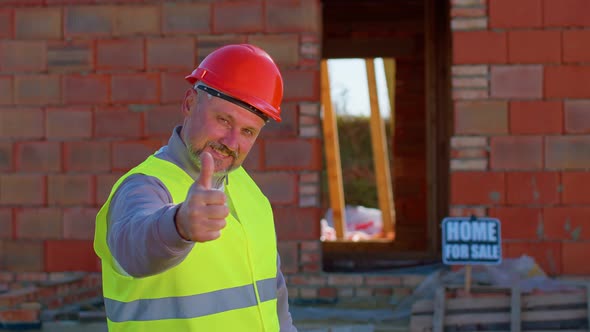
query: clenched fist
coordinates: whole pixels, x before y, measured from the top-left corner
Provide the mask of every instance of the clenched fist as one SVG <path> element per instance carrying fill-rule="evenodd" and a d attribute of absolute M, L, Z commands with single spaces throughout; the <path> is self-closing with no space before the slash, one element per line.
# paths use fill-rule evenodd
<path fill-rule="evenodd" d="M 214 240 L 220 237 L 221 231 L 226 225 L 225 218 L 229 215 L 229 210 L 225 203 L 227 198 L 224 192 L 212 188 L 212 180 L 214 172 L 214 160 L 210 153 L 206 152 L 202 152 L 200 156 L 201 164 L 201 171 L 198 179 L 190 188 L 186 199 L 181 205 L 176 215 L 175 220 L 176 228 L 182 238 L 196 242 L 205 242 Z"/>

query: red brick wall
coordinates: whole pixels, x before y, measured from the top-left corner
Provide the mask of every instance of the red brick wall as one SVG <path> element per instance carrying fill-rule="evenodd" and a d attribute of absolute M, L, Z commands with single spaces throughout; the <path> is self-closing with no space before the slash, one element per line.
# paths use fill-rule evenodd
<path fill-rule="evenodd" d="M 95 215 L 117 177 L 166 142 L 174 124 L 180 121 L 180 104 L 187 86 L 183 79 L 210 51 L 226 43 L 249 42 L 267 49 L 279 64 L 285 79 L 284 121 L 281 125 L 271 124 L 265 131 L 245 164 L 274 204 L 281 253 L 285 272 L 319 271 L 319 171 L 321 167 L 319 110 L 320 6 L 317 0 L 273 1 L 269 0 L 188 2 L 176 1 L 13 0 L 0 3 L 0 271 L 46 272 L 76 270 L 96 271 L 99 267 L 92 249 Z"/>
<path fill-rule="evenodd" d="M 583 0 L 487 0 L 453 0 L 453 94 L 455 102 L 455 135 L 452 139 L 452 185 L 451 192 L 453 215 L 487 215 L 500 218 L 502 222 L 505 258 L 526 254 L 533 256 L 548 273 L 561 275 L 590 274 L 590 267 L 583 259 L 590 250 L 590 191 L 590 174 L 586 172 L 590 165 L 590 68 L 590 31 L 590 2 Z"/>

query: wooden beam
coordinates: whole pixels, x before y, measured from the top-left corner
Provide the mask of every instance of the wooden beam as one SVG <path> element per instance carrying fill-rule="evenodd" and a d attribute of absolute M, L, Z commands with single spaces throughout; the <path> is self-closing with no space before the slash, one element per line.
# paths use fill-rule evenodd
<path fill-rule="evenodd" d="M 395 217 L 394 219 L 393 201 L 392 186 L 390 170 L 389 156 L 385 135 L 384 123 L 380 113 L 378 101 L 374 63 L 374 59 L 365 59 L 371 112 L 370 123 L 370 130 L 372 145 L 374 166 L 378 192 L 378 200 L 383 222 L 383 230 L 385 237 L 393 239 L 395 236 L 394 231 Z"/>
<path fill-rule="evenodd" d="M 343 239 L 345 234 L 346 217 L 344 211 L 344 199 L 342 175 L 339 141 L 338 130 L 335 114 L 332 107 L 332 102 L 330 92 L 330 86 L 327 59 L 321 60 L 321 101 L 323 109 L 323 129 L 327 168 L 329 194 L 334 226 L 336 233 L 337 239 Z"/>
<path fill-rule="evenodd" d="M 395 58 L 383 58 L 384 69 L 385 73 L 386 82 L 390 104 L 390 126 L 392 137 L 391 141 L 393 145 L 393 137 L 395 137 L 395 109 L 396 87 L 396 80 L 395 82 L 396 74 L 396 62 Z"/>

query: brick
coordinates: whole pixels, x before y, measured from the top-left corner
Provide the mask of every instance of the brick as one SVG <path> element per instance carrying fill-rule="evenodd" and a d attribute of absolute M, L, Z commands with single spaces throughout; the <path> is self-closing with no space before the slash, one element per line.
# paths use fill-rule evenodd
<path fill-rule="evenodd" d="M 328 285 L 335 286 L 359 286 L 363 285 L 364 280 L 362 275 L 357 275 L 335 274 L 330 274 L 328 277 Z"/>
<path fill-rule="evenodd" d="M 451 69 L 453 77 L 462 76 L 487 76 L 488 74 L 488 66 L 484 65 L 458 65 L 454 64 Z"/>
<path fill-rule="evenodd" d="M 123 174 L 100 174 L 96 176 L 96 192 L 95 196 L 97 205 L 102 206 L 108 197 L 110 193 L 113 186 L 116 182 L 121 176 Z"/>
<path fill-rule="evenodd" d="M 94 252 L 93 247 L 93 241 L 89 240 L 49 240 L 45 242 L 44 258 L 45 262 L 44 267 L 45 272 L 83 271 L 93 272 L 97 272 L 99 264 L 97 264 L 98 258 Z M 68 257 L 68 259 L 63 259 L 63 257 Z"/>
<path fill-rule="evenodd" d="M 451 204 L 467 204 L 476 205 L 501 204 L 505 203 L 505 177 L 504 173 L 496 172 L 481 172 L 455 172 L 451 173 Z M 473 186 L 474 182 L 479 185 Z"/>
<path fill-rule="evenodd" d="M 387 276 L 383 275 L 373 276 L 368 275 L 366 276 L 365 277 L 365 284 L 368 286 L 400 286 L 402 283 L 402 278 L 399 276 Z"/>
<path fill-rule="evenodd" d="M 65 41 L 49 41 L 47 44 L 47 68 L 49 72 L 87 72 L 93 70 L 94 54 L 94 42 L 83 40 L 67 40 Z"/>
<path fill-rule="evenodd" d="M 566 133 L 583 134 L 590 133 L 590 100 L 565 100 L 565 129 Z"/>
<path fill-rule="evenodd" d="M 455 31 L 468 30 L 483 30 L 487 28 L 488 24 L 488 19 L 484 17 L 480 18 L 455 18 L 451 20 L 451 30 Z"/>
<path fill-rule="evenodd" d="M 247 171 L 262 170 L 262 163 L 261 152 L 262 148 L 261 147 L 263 144 L 262 140 L 258 139 L 252 147 L 249 152 L 242 165 Z"/>
<path fill-rule="evenodd" d="M 544 216 L 544 230 L 546 238 L 552 240 L 570 240 L 577 241 L 590 239 L 590 231 L 583 231 L 587 228 L 590 228 L 590 221 L 587 217 L 590 212 L 590 208 L 586 207 L 572 207 L 556 206 L 554 207 L 546 207 L 543 212 Z"/>
<path fill-rule="evenodd" d="M 16 235 L 18 239 L 37 239 L 41 240 L 50 239 L 60 239 L 62 236 L 62 211 L 58 208 L 25 208 L 16 210 Z"/>
<path fill-rule="evenodd" d="M 502 101 L 466 101 L 455 103 L 455 134 L 459 135 L 464 134 L 477 134 L 481 135 L 494 134 L 502 134 L 508 132 L 508 110 L 507 103 Z"/>
<path fill-rule="evenodd" d="M 112 86 L 111 101 L 114 103 L 144 103 L 148 104 L 153 103 L 159 103 L 159 75 L 156 73 L 148 73 L 144 74 L 128 74 L 112 75 Z"/>
<path fill-rule="evenodd" d="M 68 107 L 70 108 L 50 108 L 46 110 L 45 129 L 47 139 L 61 139 L 63 140 L 81 138 L 88 138 L 92 136 L 92 113 L 90 108 L 77 107 L 79 108 Z"/>
<path fill-rule="evenodd" d="M 590 185 L 590 173 L 584 172 L 562 172 L 562 184 L 563 188 L 562 195 L 562 199 L 564 204 L 590 204 L 590 187 L 585 185 Z"/>
<path fill-rule="evenodd" d="M 197 48 L 198 64 L 208 55 L 215 50 L 225 45 L 232 44 L 238 44 L 247 42 L 247 37 L 244 35 L 204 35 L 197 37 Z"/>
<path fill-rule="evenodd" d="M 141 39 L 114 39 L 112 40 L 96 40 L 96 70 L 144 70 L 144 41 Z"/>
<path fill-rule="evenodd" d="M 297 65 L 299 61 L 299 37 L 295 34 L 281 34 L 279 35 L 255 35 L 249 36 L 248 41 L 249 43 L 257 46 L 265 50 L 278 65 L 289 66 Z"/>
<path fill-rule="evenodd" d="M 487 78 L 481 77 L 461 77 L 457 78 L 453 78 L 452 80 L 452 84 L 453 88 L 479 88 L 483 89 L 487 88 L 488 84 L 488 82 Z"/>
<path fill-rule="evenodd" d="M 523 255 L 531 256 L 541 269 L 549 275 L 557 275 L 562 273 L 561 264 L 562 266 L 562 244 L 558 242 L 539 242 L 537 241 L 533 242 L 523 242 L 503 243 L 503 258 L 517 258 Z"/>
<path fill-rule="evenodd" d="M 258 1 L 254 3 L 250 1 L 239 1 L 235 2 L 217 2 L 213 4 L 213 29 L 214 33 L 233 33 L 262 32 L 264 24 L 263 17 L 263 7 L 262 3 Z"/>
<path fill-rule="evenodd" d="M 55 75 L 30 75 L 26 76 L 16 76 L 14 84 L 15 88 L 15 103 L 23 105 L 36 105 L 59 104 L 61 103 L 61 88 L 59 76 Z"/>
<path fill-rule="evenodd" d="M 452 18 L 459 17 L 482 17 L 487 15 L 485 8 L 470 8 L 452 7 L 451 10 L 451 16 Z"/>
<path fill-rule="evenodd" d="M 586 30 L 563 30 L 563 58 L 564 62 L 590 62 L 590 31 Z"/>
<path fill-rule="evenodd" d="M 297 137 L 298 135 L 297 128 L 298 130 L 298 124 L 302 124 L 298 120 L 298 112 L 296 107 L 296 103 L 290 102 L 286 102 L 281 104 L 281 117 L 282 121 L 280 123 L 273 121 L 269 122 L 260 133 L 259 138 L 280 137 L 284 138 L 289 137 Z"/>
<path fill-rule="evenodd" d="M 13 239 L 13 209 L 7 208 L 0 208 L 0 240 L 5 239 Z"/>
<path fill-rule="evenodd" d="M 565 170 L 586 169 L 590 168 L 590 136 L 547 136 L 545 143 L 545 165 L 547 169 L 560 169 Z"/>
<path fill-rule="evenodd" d="M 89 105 L 94 104 L 104 104 L 109 102 L 110 83 L 109 76 L 105 75 L 98 75 L 94 74 L 88 75 L 82 75 L 72 74 L 64 77 L 63 82 L 64 102 L 68 104 L 85 104 Z"/>
<path fill-rule="evenodd" d="M 545 67 L 545 96 L 548 98 L 590 98 L 590 66 L 569 66 L 549 66 Z"/>
<path fill-rule="evenodd" d="M 451 150 L 451 158 L 486 158 L 488 157 L 488 153 L 487 149 L 483 148 L 465 148 L 463 149 L 455 149 Z"/>
<path fill-rule="evenodd" d="M 505 32 L 479 31 L 459 31 L 453 33 L 453 64 L 503 63 L 507 63 L 507 38 Z"/>
<path fill-rule="evenodd" d="M 132 168 L 145 160 L 150 155 L 156 152 L 161 146 L 160 141 L 150 140 L 141 140 L 139 141 L 132 141 L 114 142 L 112 148 L 112 166 L 113 170 L 120 170 L 124 171 Z"/>
<path fill-rule="evenodd" d="M 487 89 L 454 89 L 452 92 L 452 96 L 453 100 L 467 100 L 486 99 L 489 97 Z"/>
<path fill-rule="evenodd" d="M 272 1 L 266 3 L 265 19 L 267 32 L 279 32 L 283 33 L 288 32 L 321 32 L 321 4 L 312 0 L 304 0 L 302 1 Z"/>
<path fill-rule="evenodd" d="M 563 105 L 561 101 L 512 101 L 510 104 L 510 134 L 559 134 L 563 132 Z"/>
<path fill-rule="evenodd" d="M 29 108 L 16 108 L 14 109 L 4 109 L 0 110 L 0 138 L 25 138 L 27 139 L 44 138 L 44 127 L 43 122 L 44 114 L 41 109 Z"/>
<path fill-rule="evenodd" d="M 496 207 L 490 209 L 489 216 L 501 220 L 501 226 L 502 240 L 534 240 L 542 238 L 543 225 L 542 210 L 538 208 L 518 207 Z"/>
<path fill-rule="evenodd" d="M 64 143 L 64 169 L 69 172 L 88 171 L 90 172 L 111 171 L 111 148 L 109 142 L 99 141 L 82 141 L 78 142 L 68 142 Z"/>
<path fill-rule="evenodd" d="M 12 73 L 17 72 L 35 72 L 44 71 L 46 68 L 46 43 L 43 41 L 31 41 L 9 40 L 0 41 L 0 71 Z"/>
<path fill-rule="evenodd" d="M 142 134 L 142 113 L 130 111 L 124 108 L 98 108 L 94 114 L 94 133 L 95 137 L 106 138 L 139 138 Z"/>
<path fill-rule="evenodd" d="M 14 91 L 13 86 L 13 80 L 11 76 L 0 76 L 0 105 L 9 105 L 13 103 L 13 95 Z"/>
<path fill-rule="evenodd" d="M 114 9 L 115 13 L 113 25 L 114 32 L 114 36 L 152 35 L 160 35 L 160 5 L 126 5 L 124 6 L 118 6 Z"/>
<path fill-rule="evenodd" d="M 13 37 L 13 33 L 14 29 L 13 30 L 14 22 L 13 24 L 14 17 L 14 13 L 13 9 L 7 8 L 2 8 L 0 11 L 0 38 L 5 39 L 10 39 Z"/>
<path fill-rule="evenodd" d="M 286 70 L 281 73 L 284 81 L 284 102 L 291 101 L 315 101 L 319 100 L 319 92 L 320 88 L 319 83 L 319 72 L 314 70 Z"/>
<path fill-rule="evenodd" d="M 299 268 L 299 252 L 297 248 L 297 242 L 278 242 L 277 245 L 278 253 L 280 257 L 281 265 L 280 267 L 282 272 L 285 274 L 294 273 L 298 272 Z"/>
<path fill-rule="evenodd" d="M 3 253 L 2 257 L 3 263 L 2 265 L 4 270 L 15 272 L 40 272 L 43 268 L 43 243 L 40 241 L 7 240 L 3 242 Z"/>
<path fill-rule="evenodd" d="M 451 160 L 450 167 L 451 171 L 470 170 L 488 170 L 488 158 L 481 158 L 479 159 L 455 159 Z"/>
<path fill-rule="evenodd" d="M 95 224 L 96 216 L 99 210 L 95 208 L 70 208 L 64 210 L 63 227 L 63 235 L 65 239 L 82 240 L 93 240 L 94 236 Z"/>
<path fill-rule="evenodd" d="M 494 0 L 489 2 L 489 9 L 490 28 L 528 28 L 541 27 L 543 20 L 543 9 L 542 0 L 520 0 L 517 6 L 511 0 Z"/>
<path fill-rule="evenodd" d="M 590 18 L 587 14 L 590 10 L 590 3 L 584 0 L 543 0 L 544 11 L 543 20 L 545 26 L 550 27 L 575 27 L 573 26 L 585 27 L 590 26 Z"/>
<path fill-rule="evenodd" d="M 19 8 L 15 9 L 15 35 L 17 39 L 62 39 L 62 10 L 58 7 L 47 7 L 41 8 Z"/>
<path fill-rule="evenodd" d="M 65 37 L 80 37 L 109 36 L 113 34 L 114 19 L 115 11 L 120 9 L 113 6 L 68 6 L 64 8 L 64 33 Z"/>
<path fill-rule="evenodd" d="M 321 167 L 320 152 L 321 147 L 318 140 L 288 139 L 276 139 L 265 141 L 265 161 L 267 169 L 278 169 L 282 170 L 293 169 L 317 170 Z"/>
<path fill-rule="evenodd" d="M 162 137 L 166 138 L 170 136 L 174 127 L 178 125 L 182 124 L 183 117 L 179 105 L 162 106 L 151 109 L 145 112 L 144 117 L 144 134 L 149 137 Z"/>
<path fill-rule="evenodd" d="M 491 140 L 491 158 L 490 165 L 492 169 L 514 169 L 518 170 L 539 169 L 543 168 L 543 138 L 539 136 L 508 136 L 504 137 L 493 137 Z"/>
<path fill-rule="evenodd" d="M 275 172 L 256 172 L 251 175 L 263 192 L 272 204 L 291 204 L 295 202 L 297 191 L 297 183 L 295 175 L 283 172 L 279 173 Z"/>
<path fill-rule="evenodd" d="M 173 103 L 179 105 L 184 99 L 185 94 L 187 90 L 191 88 L 191 87 L 184 78 L 187 73 L 185 72 L 182 73 L 178 72 L 166 72 L 161 74 L 161 103 Z M 179 109 L 178 107 L 175 108 Z"/>
<path fill-rule="evenodd" d="M 318 220 L 322 219 L 321 212 L 318 208 L 309 207 L 305 208 L 300 208 L 285 206 L 276 206 L 273 210 L 278 240 L 281 241 L 294 240 L 298 241 L 309 240 L 317 240 L 320 236 L 320 228 Z"/>
<path fill-rule="evenodd" d="M 48 204 L 58 206 L 86 205 L 90 205 L 94 203 L 94 185 L 92 176 L 79 174 L 56 174 L 48 176 Z"/>
<path fill-rule="evenodd" d="M 0 204 L 11 205 L 39 205 L 45 203 L 45 180 L 43 176 L 39 175 L 9 174 L 0 175 Z"/>
<path fill-rule="evenodd" d="M 41 142 L 23 142 L 16 144 L 15 148 L 16 152 L 16 168 L 20 171 L 28 172 L 32 171 L 51 172 L 61 171 L 61 147 L 59 142 L 53 142 L 43 141 Z"/>
<path fill-rule="evenodd" d="M 211 5 L 204 3 L 164 3 L 162 7 L 162 32 L 165 34 L 196 34 L 209 33 L 211 30 Z"/>
<path fill-rule="evenodd" d="M 587 258 L 588 250 L 590 250 L 590 242 L 564 242 L 562 245 L 562 259 L 563 269 L 562 273 L 565 275 L 586 275 L 590 274 L 590 265 L 588 265 L 586 260 Z"/>
<path fill-rule="evenodd" d="M 506 183 L 507 203 L 519 205 L 534 204 L 558 204 L 560 201 L 560 193 L 561 189 L 559 173 L 555 172 L 511 172 L 506 174 Z"/>
<path fill-rule="evenodd" d="M 522 31 L 512 31 L 508 32 L 508 61 L 511 63 L 561 63 L 561 32 L 549 30 L 545 31 L 541 30 L 524 30 Z"/>
<path fill-rule="evenodd" d="M 0 142 L 0 171 L 9 171 L 13 170 L 13 165 L 14 161 L 13 154 L 13 144 L 10 142 Z"/>
<path fill-rule="evenodd" d="M 148 39 L 146 51 L 147 55 L 147 66 L 148 70 L 165 69 L 192 70 L 195 64 L 195 42 L 193 38 L 187 37 L 170 37 L 168 38 L 157 38 Z"/>
<path fill-rule="evenodd" d="M 501 98 L 541 98 L 543 94 L 543 67 L 540 65 L 514 65 L 512 66 L 492 66 L 491 71 L 491 96 Z"/>

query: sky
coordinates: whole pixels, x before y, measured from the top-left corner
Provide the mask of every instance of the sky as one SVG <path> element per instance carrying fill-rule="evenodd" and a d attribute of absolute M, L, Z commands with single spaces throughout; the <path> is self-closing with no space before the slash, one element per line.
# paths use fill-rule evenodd
<path fill-rule="evenodd" d="M 370 116 L 370 111 L 369 98 L 365 63 L 365 59 L 330 59 L 328 62 L 328 68 L 331 90 L 331 96 L 335 111 L 341 108 L 336 105 L 341 105 L 343 100 L 345 102 L 347 114 L 354 115 L 361 115 Z M 389 118 L 390 108 L 382 59 L 376 57 L 375 62 L 376 78 L 380 110 L 383 118 Z"/>

